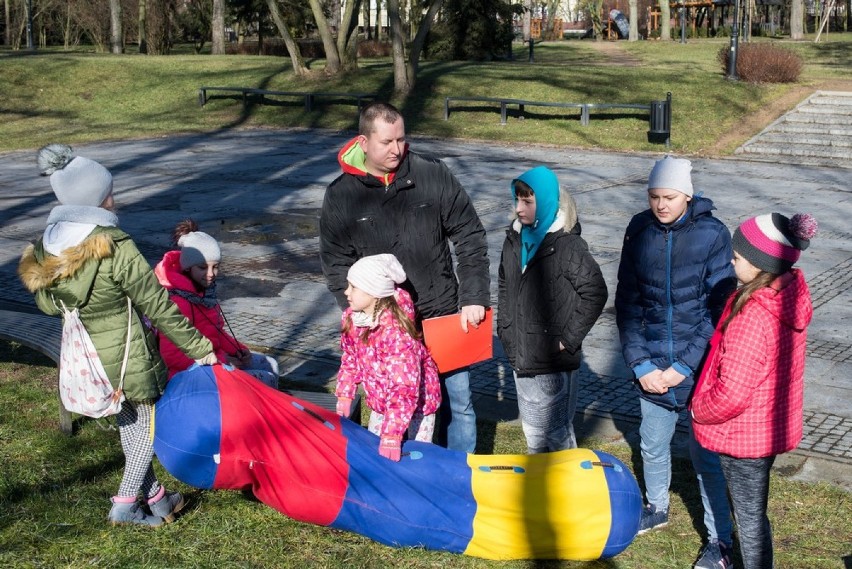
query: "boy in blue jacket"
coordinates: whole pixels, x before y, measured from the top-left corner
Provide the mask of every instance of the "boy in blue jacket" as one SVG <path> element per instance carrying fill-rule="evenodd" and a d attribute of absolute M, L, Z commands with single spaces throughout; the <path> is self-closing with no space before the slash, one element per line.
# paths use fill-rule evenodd
<path fill-rule="evenodd" d="M 655 163 L 649 177 L 648 198 L 650 208 L 634 216 L 625 231 L 615 302 L 617 321 L 625 362 L 633 370 L 641 408 L 640 443 L 647 503 L 640 524 L 639 534 L 667 525 L 671 474 L 671 442 L 679 416 L 688 419 L 685 408 L 710 338 L 727 297 L 736 286 L 730 232 L 722 222 L 712 216 L 713 202 L 693 193 L 690 161 L 667 156 Z M 702 448 L 695 442 L 690 425 L 689 441 L 690 453 L 698 479 L 705 513 L 704 520 L 709 537 L 694 568 L 723 568 L 732 566 L 731 521 L 724 478 L 717 455 Z"/>

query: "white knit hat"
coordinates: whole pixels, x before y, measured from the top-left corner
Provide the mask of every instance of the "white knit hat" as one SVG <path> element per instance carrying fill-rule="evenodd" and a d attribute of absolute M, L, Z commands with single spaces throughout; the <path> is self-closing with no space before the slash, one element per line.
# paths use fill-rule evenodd
<path fill-rule="evenodd" d="M 406 279 L 406 274 L 402 266 L 393 254 L 380 254 L 362 258 L 355 262 L 349 269 L 347 279 L 352 285 L 376 298 L 384 298 L 394 295 L 395 284 L 402 284 Z"/>
<path fill-rule="evenodd" d="M 656 162 L 650 174 L 648 184 L 648 190 L 657 189 L 668 189 L 677 191 L 691 197 L 693 196 L 693 187 L 691 177 L 692 166 L 690 160 L 678 158 L 668 155 Z"/>
<path fill-rule="evenodd" d="M 40 171 L 44 175 L 49 175 L 51 186 L 59 202 L 64 205 L 99 207 L 112 192 L 113 186 L 113 178 L 109 171 L 99 163 L 87 158 L 74 155 L 70 146 L 59 144 L 52 144 L 42 148 L 38 151 L 37 160 Z"/>
<path fill-rule="evenodd" d="M 221 258 L 221 253 L 219 245 L 215 238 L 204 232 L 196 231 L 182 235 L 178 240 L 178 244 L 181 248 L 180 262 L 182 270 L 186 270 L 193 266 L 205 264 L 211 262 L 219 262 Z"/>

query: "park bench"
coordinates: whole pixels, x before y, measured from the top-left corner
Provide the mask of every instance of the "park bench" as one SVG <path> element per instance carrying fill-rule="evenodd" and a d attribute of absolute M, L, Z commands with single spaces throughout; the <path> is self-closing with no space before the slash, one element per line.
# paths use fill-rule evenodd
<path fill-rule="evenodd" d="M 523 119 L 526 107 L 549 107 L 575 109 L 579 109 L 581 126 L 588 126 L 592 111 L 619 109 L 647 112 L 649 123 L 648 137 L 650 141 L 669 143 L 671 120 L 671 93 L 668 93 L 665 100 L 653 101 L 649 104 L 619 103 L 580 103 L 535 101 L 513 98 L 463 96 L 445 97 L 444 120 L 448 120 L 451 112 L 451 102 L 500 104 L 501 125 L 506 125 L 510 106 L 517 106 L 517 115 Z"/>
<path fill-rule="evenodd" d="M 38 313 L 31 313 L 7 310 L 0 310 L 0 339 L 16 342 L 45 355 L 59 365 L 62 324 L 61 318 L 49 316 Z M 336 411 L 337 398 L 331 393 L 284 389 L 281 390 L 299 399 L 309 402 L 332 412 Z M 60 399 L 59 404 L 59 426 L 61 431 L 67 434 L 73 434 L 73 425 L 72 414 L 64 408 Z M 361 408 L 361 395 L 356 395 L 349 418 L 360 424 Z M 58 396 L 58 380 L 57 382 L 57 398 Z"/>
<path fill-rule="evenodd" d="M 244 105 L 248 103 L 249 97 L 256 97 L 262 104 L 266 97 L 289 97 L 303 100 L 305 110 L 310 113 L 318 99 L 343 100 L 355 99 L 359 114 L 364 100 L 374 99 L 375 95 L 367 93 L 320 92 L 287 91 L 269 90 L 246 87 L 223 87 L 203 86 L 198 89 L 199 106 L 204 106 L 209 99 L 208 91 L 236 93 L 242 95 Z"/>

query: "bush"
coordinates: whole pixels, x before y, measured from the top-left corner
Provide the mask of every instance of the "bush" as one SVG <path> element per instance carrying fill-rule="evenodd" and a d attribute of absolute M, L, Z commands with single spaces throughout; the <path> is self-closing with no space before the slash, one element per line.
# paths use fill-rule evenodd
<path fill-rule="evenodd" d="M 740 43 L 736 63 L 736 72 L 741 80 L 752 83 L 791 83 L 797 81 L 802 69 L 803 61 L 800 56 L 789 50 L 771 43 Z M 729 47 L 721 48 L 717 57 L 722 66 L 723 73 L 727 73 L 729 57 Z"/>

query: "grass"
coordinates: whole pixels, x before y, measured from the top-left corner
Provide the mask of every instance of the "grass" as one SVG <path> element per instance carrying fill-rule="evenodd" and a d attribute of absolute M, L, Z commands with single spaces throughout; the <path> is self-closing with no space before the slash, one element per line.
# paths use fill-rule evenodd
<path fill-rule="evenodd" d="M 612 113 L 593 115 L 590 126 L 581 127 L 577 111 L 530 107 L 527 120 L 512 119 L 502 128 L 497 107 L 472 106 L 454 111 L 449 121 L 443 121 L 443 99 L 447 96 L 504 96 L 546 101 L 647 103 L 674 94 L 672 150 L 683 153 L 711 153 L 718 138 L 742 123 L 743 119 L 794 88 L 789 85 L 752 85 L 724 80 L 715 54 L 725 44 L 724 40 L 694 40 L 687 44 L 652 42 L 620 42 L 616 47 L 633 57 L 639 65 L 615 65 L 590 41 L 571 41 L 539 44 L 535 49 L 535 64 L 529 64 L 524 49 L 515 49 L 516 61 L 472 62 L 423 62 L 415 91 L 406 101 L 397 101 L 406 118 L 410 134 L 480 139 L 510 143 L 539 143 L 629 151 L 661 151 L 662 146 L 647 142 L 647 113 Z M 355 130 L 357 113 L 352 105 L 326 105 L 307 114 L 298 100 L 243 107 L 237 97 L 217 97 L 200 109 L 195 93 L 200 85 L 250 86 L 269 89 L 373 92 L 388 100 L 394 83 L 389 59 L 362 59 L 358 70 L 340 77 L 325 78 L 321 61 L 312 63 L 314 78 L 298 79 L 292 73 L 287 57 L 186 55 L 154 56 L 91 54 L 46 50 L 35 53 L 0 52 L 0 69 L 4 84 L 4 98 L 0 105 L 0 151 L 36 148 L 50 142 L 61 141 L 70 143 L 159 136 L 185 132 L 209 132 L 235 128 L 298 127 Z M 825 79 L 852 79 L 850 34 L 833 34 L 828 42 L 787 42 L 807 60 L 802 83 L 809 86 Z M 755 133 L 745 132 L 743 140 Z"/>
<path fill-rule="evenodd" d="M 191 500 L 188 510 L 177 523 L 156 530 L 128 527 L 111 528 L 106 522 L 108 499 L 119 484 L 123 463 L 116 432 L 101 429 L 98 422 L 86 422 L 73 438 L 59 434 L 56 423 L 55 367 L 49 360 L 14 343 L 0 341 L 0 567 L 308 567 L 348 568 L 399 567 L 523 568 L 562 567 L 666 569 L 689 566 L 700 547 L 700 500 L 693 474 L 685 460 L 675 460 L 671 522 L 666 529 L 641 536 L 615 560 L 588 563 L 515 561 L 497 562 L 416 549 L 394 549 L 374 543 L 361 536 L 295 522 L 238 492 L 194 490 L 175 481 L 154 461 L 158 476 L 167 486 L 184 492 Z M 805 485 L 773 475 L 769 509 L 774 525 L 777 566 L 794 569 L 840 568 L 843 556 L 848 554 L 848 522 L 852 517 L 852 500 L 842 490 L 823 484 Z M 482 423 L 480 428 L 494 438 L 496 453 L 517 453 L 524 448 L 523 436 L 517 425 Z M 629 446 L 585 439 L 580 444 L 612 453 L 633 467 L 637 461 Z"/>

